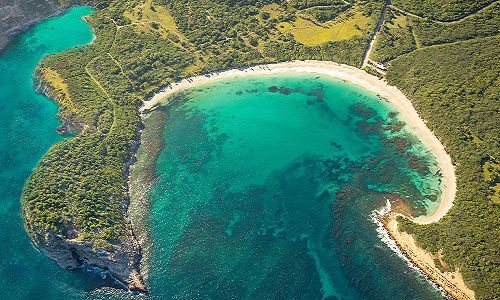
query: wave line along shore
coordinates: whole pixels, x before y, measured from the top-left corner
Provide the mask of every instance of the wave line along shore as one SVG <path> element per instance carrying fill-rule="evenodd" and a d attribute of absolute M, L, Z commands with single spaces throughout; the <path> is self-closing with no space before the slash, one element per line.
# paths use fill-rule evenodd
<path fill-rule="evenodd" d="M 418 224 L 429 224 L 439 221 L 452 207 L 456 192 L 456 179 L 454 167 L 450 157 L 439 140 L 426 125 L 406 96 L 396 86 L 390 86 L 387 82 L 367 73 L 359 68 L 328 61 L 312 61 L 308 60 L 258 65 L 246 68 L 236 69 L 192 77 L 173 84 L 163 89 L 145 102 L 140 112 L 146 112 L 158 105 L 168 103 L 168 97 L 179 91 L 220 80 L 265 75 L 294 74 L 316 74 L 328 77 L 344 80 L 377 94 L 386 100 L 399 112 L 399 116 L 419 139 L 435 156 L 442 175 L 442 192 L 439 206 L 432 214 L 411 219 Z M 412 236 L 399 230 L 396 219 L 397 214 L 389 213 L 384 218 L 383 224 L 388 233 L 407 257 L 434 282 L 455 298 L 460 299 L 475 299 L 474 292 L 466 286 L 459 271 L 442 273 L 433 263 L 435 257 L 418 246 Z"/>

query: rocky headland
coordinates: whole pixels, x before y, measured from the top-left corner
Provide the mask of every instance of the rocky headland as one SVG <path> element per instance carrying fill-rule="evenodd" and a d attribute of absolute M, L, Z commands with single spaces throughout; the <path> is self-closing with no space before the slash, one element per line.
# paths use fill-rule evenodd
<path fill-rule="evenodd" d="M 124 239 L 108 248 L 97 248 L 92 242 L 86 241 L 79 241 L 77 235 L 74 239 L 72 236 L 55 234 L 51 232 L 32 226 L 28 219 L 26 221 L 26 226 L 35 246 L 43 253 L 50 258 L 54 260 L 62 267 L 68 269 L 77 269 L 86 266 L 97 267 L 108 272 L 111 276 L 125 285 L 130 291 L 134 292 L 147 293 L 147 288 L 140 272 L 141 250 L 131 229 Z"/>
<path fill-rule="evenodd" d="M 62 267 L 68 269 L 75 269 L 89 267 L 96 267 L 107 272 L 115 279 L 122 283 L 131 292 L 148 293 L 141 271 L 142 250 L 135 233 L 128 214 L 130 199 L 128 195 L 128 186 L 124 185 L 123 196 L 112 201 L 120 202 L 121 212 L 120 220 L 121 224 L 119 228 L 125 228 L 115 235 L 119 238 L 111 240 L 104 240 L 97 236 L 92 237 L 82 232 L 80 228 L 74 223 L 74 217 L 64 219 L 63 223 L 57 228 L 42 228 L 34 219 L 36 215 L 28 202 L 23 201 L 22 210 L 26 229 L 35 246 L 44 254 L 55 261 Z M 63 109 L 69 99 L 69 94 L 64 83 L 60 81 L 56 73 L 47 68 L 40 67 L 35 70 L 35 88 L 37 92 L 45 95 L 57 103 Z M 57 129 L 60 134 L 82 134 L 89 126 L 74 121 L 71 114 L 64 114 L 60 111 L 57 116 L 63 124 Z M 124 179 L 128 177 L 128 169 L 135 159 L 131 158 L 127 165 L 127 171 L 124 175 Z M 134 154 L 139 142 L 137 140 L 131 150 Z"/>

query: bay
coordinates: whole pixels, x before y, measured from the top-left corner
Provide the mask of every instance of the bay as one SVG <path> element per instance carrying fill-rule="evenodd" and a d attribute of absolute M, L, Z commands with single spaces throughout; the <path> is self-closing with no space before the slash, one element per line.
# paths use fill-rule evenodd
<path fill-rule="evenodd" d="M 145 136 L 151 136 L 150 130 L 159 131 L 162 143 L 150 176 L 142 176 L 150 179 L 156 176 L 156 183 L 150 192 L 149 232 L 151 243 L 148 260 L 151 297 L 157 299 L 439 299 L 443 296 L 382 242 L 370 214 L 390 200 L 399 203 L 415 216 L 432 213 L 438 203 L 440 192 L 440 177 L 434 157 L 398 118 L 396 113 L 384 99 L 346 82 L 310 75 L 283 75 L 239 78 L 196 87 L 180 93 L 167 106 L 159 108 L 146 119 Z"/>

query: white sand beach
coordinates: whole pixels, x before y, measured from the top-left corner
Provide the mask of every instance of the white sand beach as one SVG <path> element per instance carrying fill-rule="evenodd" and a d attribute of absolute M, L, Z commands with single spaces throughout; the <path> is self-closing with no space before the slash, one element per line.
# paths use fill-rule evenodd
<path fill-rule="evenodd" d="M 157 105 L 168 101 L 168 96 L 185 89 L 219 80 L 252 76 L 275 74 L 298 74 L 311 73 L 341 79 L 362 87 L 379 95 L 391 103 L 393 107 L 399 111 L 401 117 L 425 145 L 429 149 L 434 153 L 443 177 L 443 183 L 442 198 L 439 206 L 432 215 L 422 216 L 413 220 L 420 224 L 427 224 L 435 222 L 442 218 L 452 206 L 456 191 L 456 181 L 454 169 L 450 156 L 446 152 L 442 144 L 428 128 L 405 95 L 398 88 L 389 85 L 384 81 L 355 67 L 326 61 L 293 61 L 281 63 L 261 65 L 243 69 L 236 69 L 194 77 L 175 83 L 154 95 L 150 100 L 144 102 L 143 111 L 150 109 Z"/>

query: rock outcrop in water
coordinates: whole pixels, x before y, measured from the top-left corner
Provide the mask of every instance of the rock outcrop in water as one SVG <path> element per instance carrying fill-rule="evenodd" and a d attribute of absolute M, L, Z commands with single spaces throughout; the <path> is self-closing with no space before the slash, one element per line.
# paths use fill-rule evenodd
<path fill-rule="evenodd" d="M 17 34 L 26 30 L 30 26 L 39 21 L 46 18 L 60 13 L 63 9 L 59 1 L 55 0 L 14 0 L 10 1 L 0 1 L 0 51 L 2 51 L 11 39 Z"/>

